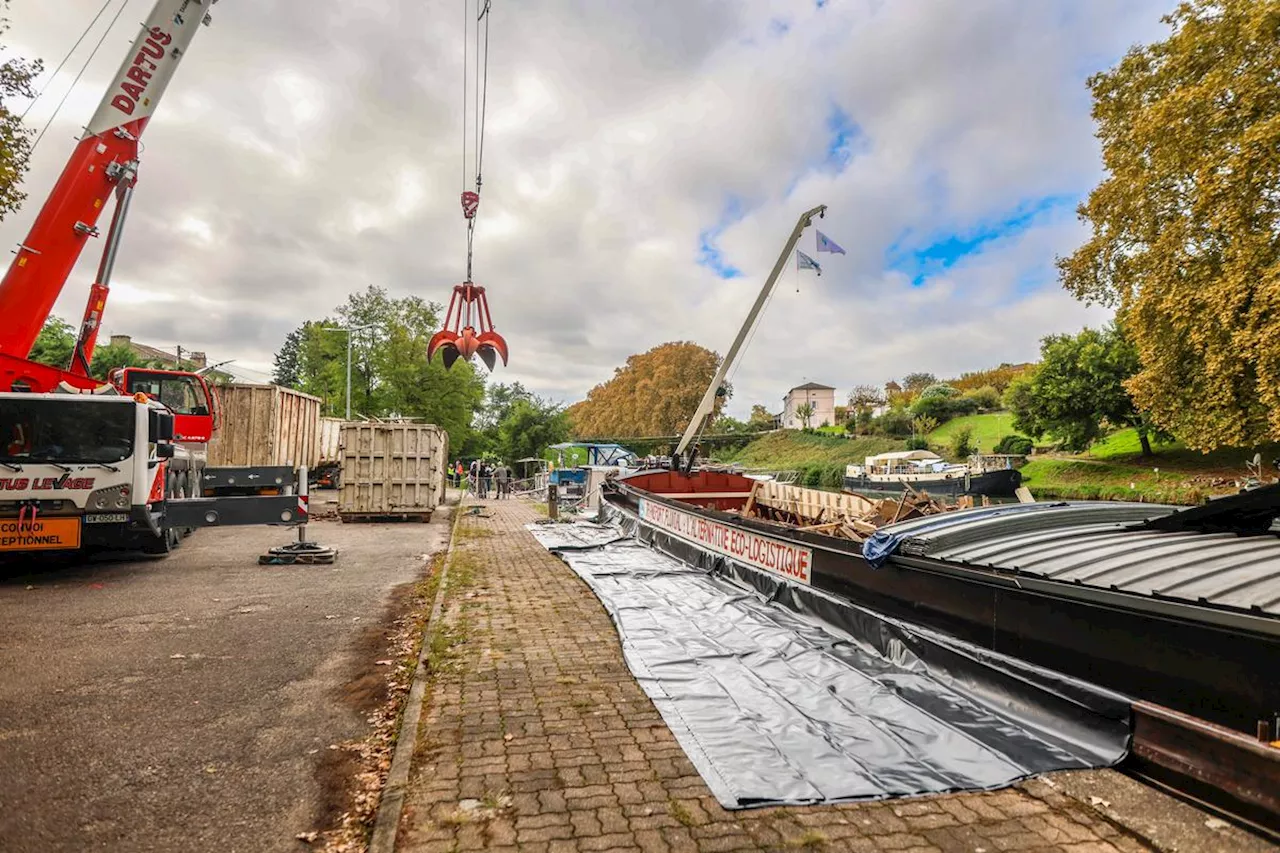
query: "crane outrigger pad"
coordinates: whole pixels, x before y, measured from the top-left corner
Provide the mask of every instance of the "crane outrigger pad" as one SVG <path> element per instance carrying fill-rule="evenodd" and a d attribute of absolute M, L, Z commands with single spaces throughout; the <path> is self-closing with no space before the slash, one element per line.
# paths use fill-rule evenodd
<path fill-rule="evenodd" d="M 259 565 L 329 564 L 335 563 L 338 553 L 336 549 L 313 542 L 297 542 L 289 545 L 273 548 L 259 558 Z"/>

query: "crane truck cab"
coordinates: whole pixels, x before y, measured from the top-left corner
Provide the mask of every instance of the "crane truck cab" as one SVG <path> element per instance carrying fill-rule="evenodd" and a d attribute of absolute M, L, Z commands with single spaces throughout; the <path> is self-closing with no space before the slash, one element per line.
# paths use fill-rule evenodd
<path fill-rule="evenodd" d="M 40 393 L 0 393 L 0 556 L 19 552 L 122 548 L 163 554 L 176 542 L 177 535 L 163 521 L 171 461 L 185 452 L 171 442 L 174 416 L 141 395 Z"/>
<path fill-rule="evenodd" d="M 108 382 L 123 394 L 130 395 L 141 393 L 165 406 L 174 416 L 175 441 L 193 444 L 208 444 L 215 430 L 218 412 L 216 397 L 203 377 L 191 372 L 144 368 L 126 367 L 113 369 L 108 375 Z"/>

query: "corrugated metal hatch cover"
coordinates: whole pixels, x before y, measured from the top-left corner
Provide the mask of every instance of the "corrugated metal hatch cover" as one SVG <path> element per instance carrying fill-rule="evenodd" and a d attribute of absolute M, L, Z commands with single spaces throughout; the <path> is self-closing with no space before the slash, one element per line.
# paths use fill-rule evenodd
<path fill-rule="evenodd" d="M 1166 523 L 1178 507 L 1139 504 L 1073 503 L 1027 505 L 1023 511 L 1000 514 L 976 510 L 951 516 L 949 525 L 929 525 L 930 518 L 893 527 L 899 542 L 896 553 L 965 566 L 978 567 L 1142 595 L 1280 616 L 1280 536 L 1269 534 L 1242 536 L 1228 532 L 1194 532 L 1142 529 L 1141 523 L 1150 519 Z"/>

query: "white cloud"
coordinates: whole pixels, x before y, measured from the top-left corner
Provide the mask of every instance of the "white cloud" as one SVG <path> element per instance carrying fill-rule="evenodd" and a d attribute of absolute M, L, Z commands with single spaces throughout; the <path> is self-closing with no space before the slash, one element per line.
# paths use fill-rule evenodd
<path fill-rule="evenodd" d="M 1035 357 L 1039 336 L 1106 319 L 1070 299 L 1053 281 L 1052 258 L 1071 251 L 1083 233 L 1066 210 L 1047 213 L 915 286 L 888 266 L 885 253 L 904 236 L 922 246 L 938 235 L 971 232 L 1045 196 L 1077 196 L 1093 186 L 1099 169 L 1084 77 L 1114 61 L 1130 43 L 1160 37 L 1163 3 L 990 0 L 963 3 L 803 2 L 588 3 L 584 0 L 497 1 L 493 9 L 484 189 L 476 240 L 476 280 L 487 288 L 496 324 L 512 346 L 512 365 L 494 376 L 567 401 L 579 398 L 632 354 L 668 340 L 691 339 L 724 353 L 799 212 L 821 201 L 831 207 L 820 227 L 849 251 L 825 262 L 822 278 L 786 273 L 734 380 L 736 413 L 759 401 L 777 409 L 785 389 L 808 378 L 845 388 L 921 369 L 946 374 Z M 348 291 L 370 282 L 444 302 L 465 271 L 465 231 L 460 213 L 462 24 L 457 2 L 390 0 L 353 4 L 219 3 L 212 27 L 200 34 L 148 132 L 141 178 L 117 271 L 122 287 L 107 311 L 106 329 L 264 367 L 287 330 L 340 304 Z M 134 0 L 38 151 L 27 185 L 32 203 L 0 227 L 0 239 L 18 243 L 151 1 Z M 56 62 L 74 39 L 67 21 L 90 20 L 97 0 L 16 5 L 9 40 L 19 52 Z M 853 158 L 841 172 L 822 166 L 830 141 L 827 120 L 838 108 L 860 129 Z M 697 263 L 700 233 L 722 224 L 717 246 L 743 277 L 724 281 Z M 56 310 L 78 318 L 97 259 L 86 253 Z M 30 116 L 43 123 L 57 86 Z M 732 201 L 741 215 L 724 222 Z"/>

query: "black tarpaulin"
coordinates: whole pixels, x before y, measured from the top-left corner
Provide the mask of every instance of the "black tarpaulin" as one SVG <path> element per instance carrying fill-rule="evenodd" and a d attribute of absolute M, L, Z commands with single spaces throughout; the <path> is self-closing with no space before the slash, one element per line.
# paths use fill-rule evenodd
<path fill-rule="evenodd" d="M 530 524 L 539 541 L 563 558 L 600 598 L 618 629 L 627 663 L 723 807 L 830 802 L 999 787 L 1037 773 L 1112 765 L 1124 756 L 1128 738 L 1128 702 L 1121 697 L 871 612 L 812 589 L 795 586 L 767 574 L 717 561 L 718 572 L 709 571 L 640 543 L 618 525 Z"/>

